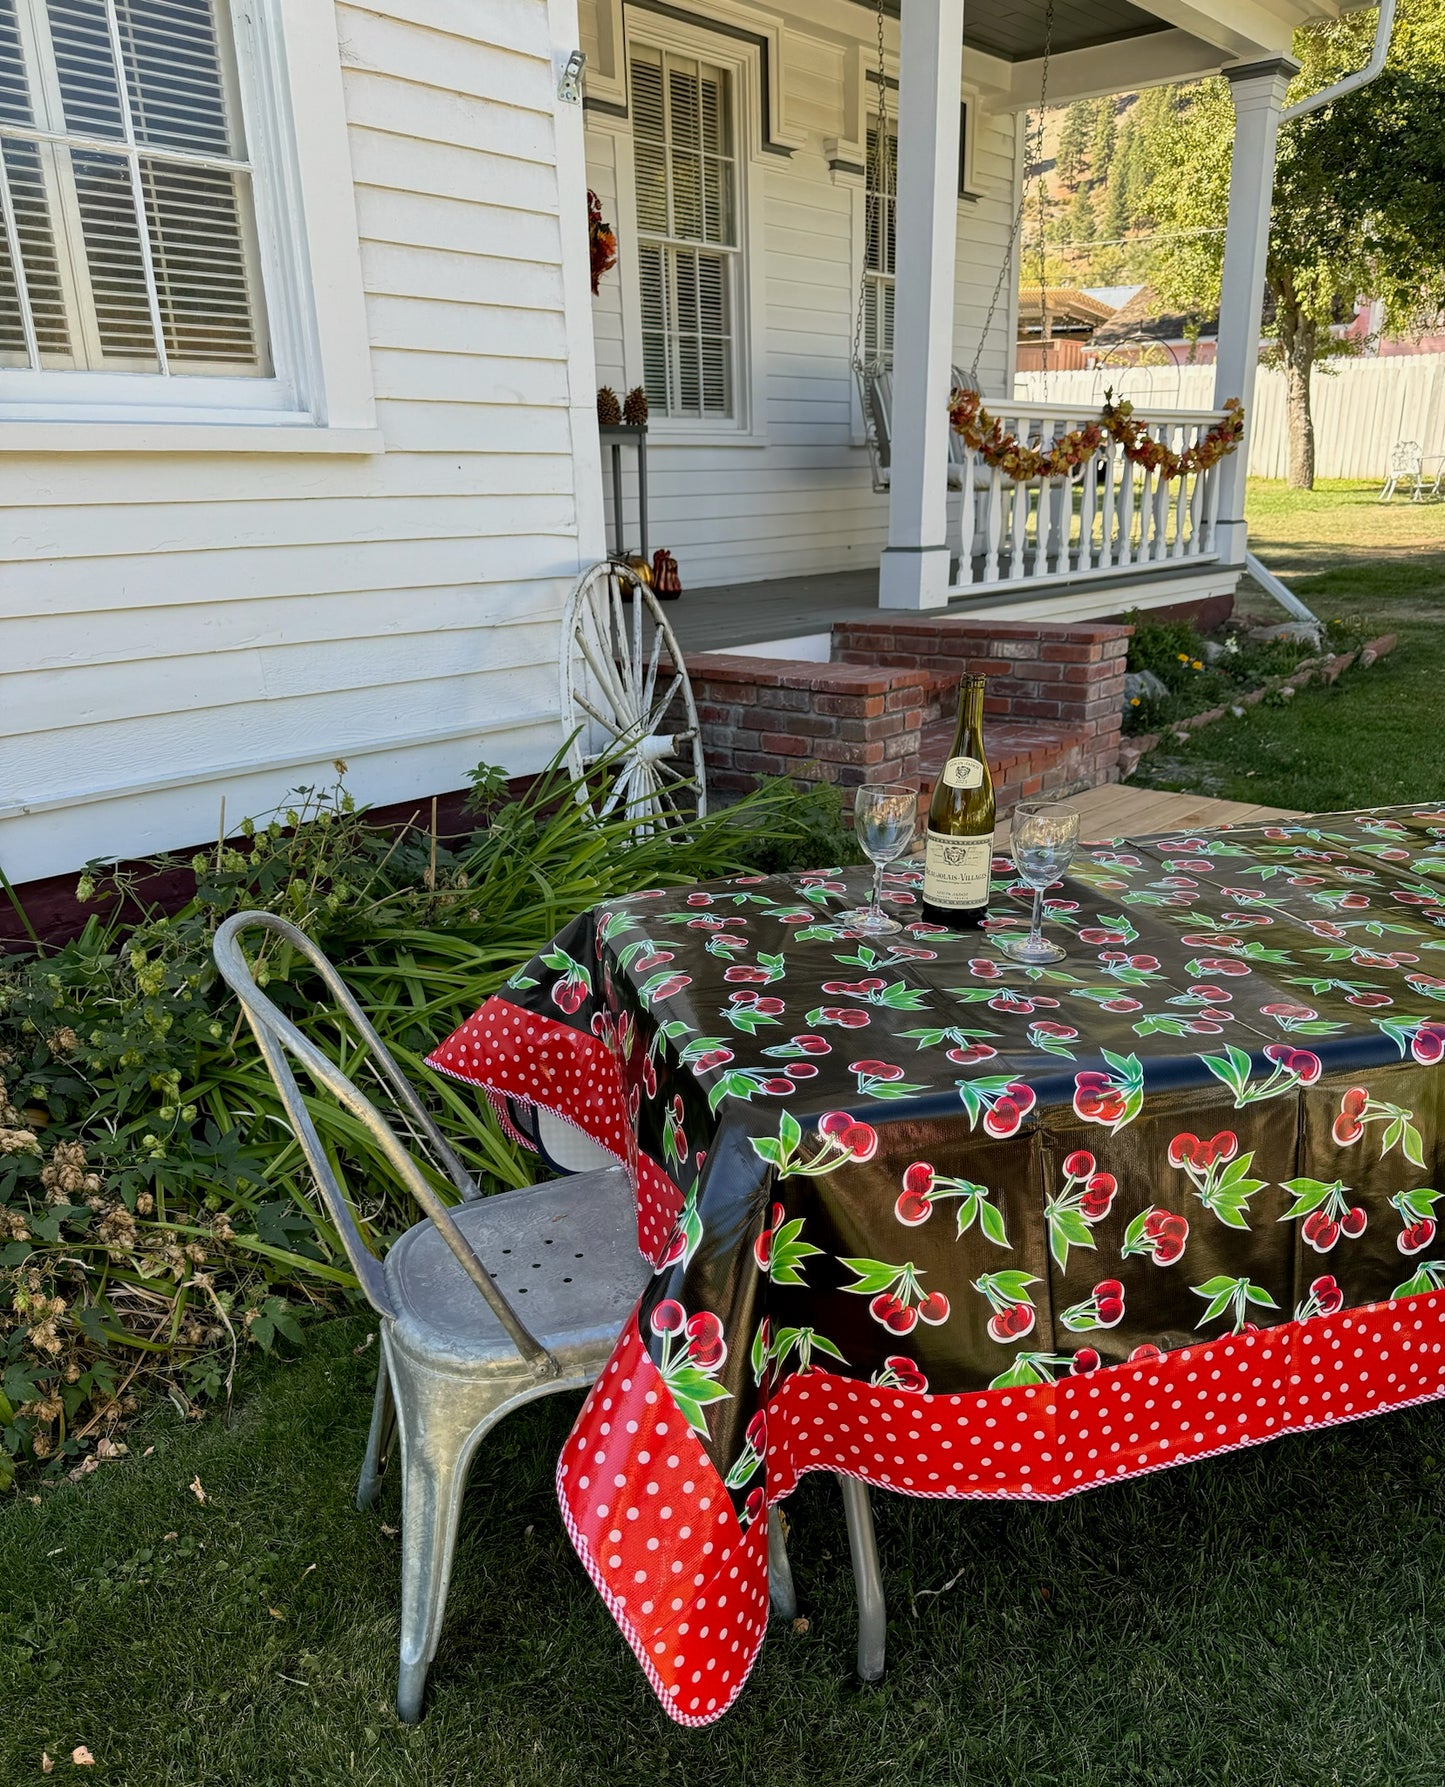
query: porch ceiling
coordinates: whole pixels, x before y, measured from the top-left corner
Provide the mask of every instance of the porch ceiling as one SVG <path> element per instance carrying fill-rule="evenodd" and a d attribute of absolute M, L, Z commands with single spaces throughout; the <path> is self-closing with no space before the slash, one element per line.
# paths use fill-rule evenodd
<path fill-rule="evenodd" d="M 965 6 L 964 42 L 970 47 L 1009 61 L 1027 61 L 1043 55 L 1047 0 L 976 0 Z M 1169 28 L 1165 21 L 1126 0 L 1055 0 L 1053 51 L 1061 53 L 1155 33 Z M 886 11 L 896 18 L 900 0 L 883 0 Z M 872 10 L 876 0 L 854 0 Z"/>

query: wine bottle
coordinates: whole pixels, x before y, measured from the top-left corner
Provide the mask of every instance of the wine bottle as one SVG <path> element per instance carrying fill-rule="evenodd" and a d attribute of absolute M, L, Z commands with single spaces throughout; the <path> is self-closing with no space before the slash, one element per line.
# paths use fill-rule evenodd
<path fill-rule="evenodd" d="M 987 914 L 996 807 L 993 786 L 983 744 L 983 707 L 986 678 L 968 675 L 961 683 L 957 726 L 949 754 L 935 784 L 930 802 L 925 852 L 923 916 L 928 921 L 959 931 L 979 927 Z"/>

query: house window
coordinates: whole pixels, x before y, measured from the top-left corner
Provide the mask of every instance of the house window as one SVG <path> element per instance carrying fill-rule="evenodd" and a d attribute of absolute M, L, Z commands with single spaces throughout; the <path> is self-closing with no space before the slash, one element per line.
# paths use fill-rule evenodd
<path fill-rule="evenodd" d="M 259 276 L 250 166 L 242 131 L 226 0 L 0 0 L 0 366 L 56 371 L 265 378 L 272 374 Z"/>
<path fill-rule="evenodd" d="M 629 60 L 638 235 L 637 253 L 644 383 L 651 409 L 661 416 L 728 420 L 736 415 L 735 321 L 740 244 L 732 80 L 728 71 L 684 55 L 634 45 Z"/>
<path fill-rule="evenodd" d="M 891 360 L 893 354 L 896 232 L 897 146 L 896 129 L 873 118 L 867 130 L 865 202 L 866 258 L 863 299 L 863 356 L 866 361 Z"/>

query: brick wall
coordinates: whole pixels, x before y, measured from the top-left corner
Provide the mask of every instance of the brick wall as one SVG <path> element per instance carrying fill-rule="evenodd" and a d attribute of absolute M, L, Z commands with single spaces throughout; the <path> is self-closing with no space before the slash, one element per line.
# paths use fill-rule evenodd
<path fill-rule="evenodd" d="M 1125 625 L 994 622 L 947 617 L 882 617 L 835 625 L 832 654 L 841 662 L 896 668 L 925 668 L 955 684 L 967 672 L 990 678 L 984 713 L 995 722 L 1025 722 L 1057 734 L 1071 761 L 1070 784 L 1076 788 L 1117 780 L 1127 650 L 1131 628 Z"/>
<path fill-rule="evenodd" d="M 987 740 L 1001 811 L 1031 793 L 1075 790 L 1117 779 L 1128 629 L 1121 625 L 1056 625 L 882 616 L 834 625 L 830 664 L 696 653 L 688 659 L 712 785 L 723 793 L 744 791 L 760 776 L 783 774 L 834 781 L 846 790 L 866 780 L 916 777 L 930 785 L 945 751 L 959 679 L 969 671 L 989 676 Z"/>
<path fill-rule="evenodd" d="M 881 669 L 863 665 L 768 659 L 719 653 L 691 654 L 686 661 L 701 724 L 710 785 L 725 793 L 746 791 L 762 776 L 789 774 L 805 780 L 830 780 L 847 789 L 870 779 L 889 780 L 916 775 L 922 728 L 937 713 L 937 677 L 917 668 Z"/>

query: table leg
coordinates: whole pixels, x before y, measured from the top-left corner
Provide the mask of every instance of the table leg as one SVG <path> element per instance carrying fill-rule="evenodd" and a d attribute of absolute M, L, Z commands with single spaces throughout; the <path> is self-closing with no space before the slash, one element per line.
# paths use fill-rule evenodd
<path fill-rule="evenodd" d="M 768 1509 L 769 1589 L 771 1608 L 780 1618 L 791 1621 L 797 1616 L 796 1593 L 786 1546 L 785 1529 L 780 1509 L 775 1506 Z"/>
<path fill-rule="evenodd" d="M 624 526 L 622 473 L 620 444 L 613 440 L 611 447 L 614 529 L 614 551 L 620 556 L 624 550 Z"/>
<path fill-rule="evenodd" d="M 858 1673 L 863 1682 L 876 1682 L 882 1678 L 885 1668 L 886 1606 L 867 1485 L 853 1478 L 839 1477 L 844 1504 L 859 1610 Z"/>
<path fill-rule="evenodd" d="M 649 559 L 648 528 L 648 493 L 647 488 L 646 437 L 640 434 L 637 438 L 638 495 L 640 552 L 643 559 Z"/>

